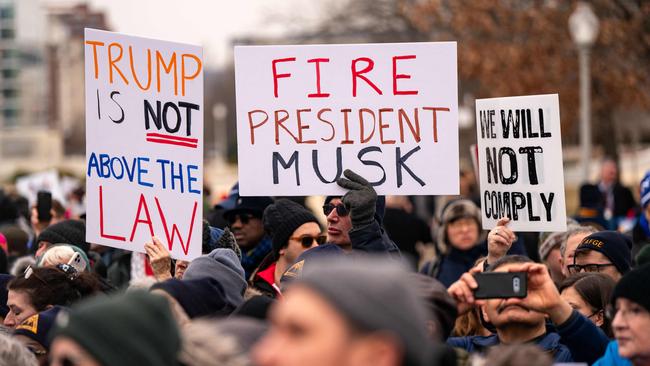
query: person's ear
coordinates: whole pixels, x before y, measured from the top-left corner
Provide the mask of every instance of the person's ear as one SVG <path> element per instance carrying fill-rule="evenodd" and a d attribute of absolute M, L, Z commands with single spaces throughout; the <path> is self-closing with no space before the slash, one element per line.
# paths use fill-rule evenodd
<path fill-rule="evenodd" d="M 280 249 L 278 253 L 279 253 L 279 256 L 284 256 L 286 253 L 287 247 L 283 247 L 285 248 Z"/>
<path fill-rule="evenodd" d="M 486 321 L 484 322 L 491 322 L 487 313 L 487 311 L 485 311 L 486 305 L 482 306 L 481 305 L 480 310 L 481 312 L 484 320 Z"/>
<path fill-rule="evenodd" d="M 605 311 L 601 310 L 594 315 L 595 317 L 594 323 L 599 327 L 601 327 L 604 323 L 604 312 Z"/>

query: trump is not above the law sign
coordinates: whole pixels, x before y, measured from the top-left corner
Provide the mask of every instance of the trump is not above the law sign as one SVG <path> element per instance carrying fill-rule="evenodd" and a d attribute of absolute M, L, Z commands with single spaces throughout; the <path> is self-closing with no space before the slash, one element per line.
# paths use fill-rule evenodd
<path fill-rule="evenodd" d="M 352 169 L 368 179 L 380 194 L 458 194 L 458 172 L 457 63 L 455 42 L 425 43 L 283 46 L 235 46 L 239 180 L 241 195 L 286 195 L 341 194 L 342 190 L 335 183 L 345 169 Z"/>
<path fill-rule="evenodd" d="M 492 229 L 500 217 L 509 217 L 511 221 L 508 227 L 516 231 L 566 231 L 566 217 L 559 105 L 558 94 L 482 99 L 476 100 L 476 113 L 482 220 L 483 228 Z"/>
<path fill-rule="evenodd" d="M 87 241 L 133 251 L 144 252 L 144 243 L 157 236 L 175 258 L 191 259 L 201 254 L 202 240 L 203 80 L 202 48 L 196 46 L 88 29 L 85 33 L 86 135 Z"/>

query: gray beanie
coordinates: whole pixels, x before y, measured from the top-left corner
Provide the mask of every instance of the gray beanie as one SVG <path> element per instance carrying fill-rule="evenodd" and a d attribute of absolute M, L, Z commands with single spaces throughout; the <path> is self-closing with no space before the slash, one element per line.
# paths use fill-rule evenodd
<path fill-rule="evenodd" d="M 351 261 L 345 260 L 335 262 L 327 261 L 317 263 L 303 272 L 303 276 L 296 280 L 296 286 L 303 286 L 313 290 L 331 305 L 354 327 L 363 332 L 386 332 L 395 337 L 404 352 L 404 365 L 428 365 L 431 361 L 433 342 L 429 340 L 426 329 L 427 314 L 423 303 L 415 293 L 413 286 L 409 285 L 405 271 L 394 263 L 378 258 Z"/>
<path fill-rule="evenodd" d="M 244 270 L 237 256 L 233 250 L 224 248 L 217 248 L 208 254 L 199 257 L 193 260 L 188 266 L 183 276 L 183 280 L 191 280 L 203 278 L 214 278 L 224 287 L 226 303 L 233 308 L 239 306 L 243 301 L 243 295 L 247 287 Z"/>

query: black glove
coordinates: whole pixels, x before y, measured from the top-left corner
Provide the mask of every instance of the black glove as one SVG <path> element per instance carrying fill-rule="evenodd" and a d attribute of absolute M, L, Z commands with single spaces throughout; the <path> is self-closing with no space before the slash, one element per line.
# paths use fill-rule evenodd
<path fill-rule="evenodd" d="M 353 229 L 357 229 L 371 224 L 374 220 L 374 216 L 376 208 L 377 195 L 374 189 L 367 180 L 347 168 L 343 174 L 348 179 L 342 178 L 337 179 L 337 184 L 342 187 L 349 190 L 342 198 L 343 203 L 350 212 Z"/>

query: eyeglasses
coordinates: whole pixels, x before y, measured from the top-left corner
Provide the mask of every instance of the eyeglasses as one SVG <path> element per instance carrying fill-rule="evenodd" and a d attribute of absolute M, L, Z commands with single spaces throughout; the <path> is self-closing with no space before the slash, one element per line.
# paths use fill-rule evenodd
<path fill-rule="evenodd" d="M 255 218 L 255 216 L 251 214 L 236 214 L 238 215 L 233 215 L 228 217 L 227 219 L 229 224 L 232 225 L 239 219 L 240 222 L 244 225 L 248 224 L 249 223 L 251 219 Z"/>
<path fill-rule="evenodd" d="M 310 248 L 315 240 L 319 246 L 325 243 L 327 238 L 325 235 L 321 235 L 315 236 L 303 235 L 305 236 L 297 237 L 292 237 L 288 238 L 291 240 L 295 240 L 300 241 L 302 246 L 305 248 Z"/>
<path fill-rule="evenodd" d="M 616 309 L 613 305 L 608 305 L 605 311 L 606 317 L 612 322 L 617 314 L 620 314 L 622 318 L 623 318 L 627 321 L 631 320 L 633 316 L 634 317 L 638 316 L 647 311 L 638 305 L 633 305 L 627 308 L 623 309 Z"/>
<path fill-rule="evenodd" d="M 574 274 L 582 272 L 600 272 L 605 268 L 610 266 L 614 266 L 614 264 L 610 263 L 606 264 L 588 264 L 582 265 L 574 264 L 570 265 L 567 267 L 570 274 Z"/>
<path fill-rule="evenodd" d="M 328 203 L 323 205 L 323 213 L 327 216 L 329 216 L 331 212 L 335 209 L 336 209 L 337 215 L 343 217 L 341 216 L 346 216 L 350 213 L 349 212 L 345 205 L 341 203 L 336 205 L 330 204 L 332 203 Z"/>

